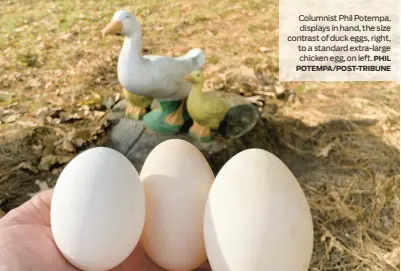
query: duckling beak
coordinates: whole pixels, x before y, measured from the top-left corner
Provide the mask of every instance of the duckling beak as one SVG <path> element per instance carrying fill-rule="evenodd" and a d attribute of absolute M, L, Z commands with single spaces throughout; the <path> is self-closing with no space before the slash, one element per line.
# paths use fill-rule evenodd
<path fill-rule="evenodd" d="M 111 21 L 101 32 L 104 38 L 107 35 L 116 34 L 120 34 L 122 31 L 123 27 L 122 22 L 118 21 Z"/>
<path fill-rule="evenodd" d="M 185 77 L 184 78 L 185 83 L 186 82 L 193 83 L 193 78 L 191 76 L 187 76 Z"/>

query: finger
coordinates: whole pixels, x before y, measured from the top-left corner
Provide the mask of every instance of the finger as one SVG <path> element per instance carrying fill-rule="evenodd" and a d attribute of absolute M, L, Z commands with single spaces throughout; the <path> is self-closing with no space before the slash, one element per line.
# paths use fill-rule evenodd
<path fill-rule="evenodd" d="M 41 201 L 41 204 L 46 204 L 49 208 L 50 209 L 51 202 L 53 194 L 54 189 L 49 189 L 45 191 L 43 191 L 39 193 L 30 199 L 33 200 L 37 200 Z"/>
<path fill-rule="evenodd" d="M 50 189 L 39 193 L 30 199 L 27 203 L 27 208 L 29 208 L 29 211 L 35 212 L 36 211 L 38 222 L 42 225 L 50 227 L 50 212 L 51 202 L 53 194 L 53 189 Z"/>
<path fill-rule="evenodd" d="M 14 223 L 21 223 L 25 224 L 38 225 L 50 227 L 50 209 L 51 201 L 53 193 L 53 189 L 41 192 L 20 206 L 10 211 L 3 219 L 6 221 Z"/>

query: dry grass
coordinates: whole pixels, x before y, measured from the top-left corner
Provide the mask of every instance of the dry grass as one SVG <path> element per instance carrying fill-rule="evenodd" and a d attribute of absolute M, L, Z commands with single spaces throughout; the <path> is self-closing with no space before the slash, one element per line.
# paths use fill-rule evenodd
<path fill-rule="evenodd" d="M 313 214 L 315 230 L 315 246 L 310 270 L 399 270 L 399 85 L 394 83 L 277 83 L 278 23 L 277 1 L 240 1 L 236 0 L 200 1 L 127 1 L 52 1 L 8 0 L 0 3 L 0 80 L 0 204 L 6 211 L 27 200 L 26 194 L 38 190 L 34 180 L 41 180 L 53 185 L 63 165 L 80 151 L 94 144 L 102 144 L 101 137 L 107 130 L 105 99 L 114 102 L 119 99 L 120 88 L 116 76 L 116 61 L 122 43 L 120 38 L 100 39 L 100 30 L 109 21 L 116 9 L 126 8 L 142 16 L 144 36 L 143 49 L 146 53 L 180 55 L 197 45 L 206 51 L 208 61 L 206 71 L 208 88 L 237 92 L 247 96 L 255 94 L 261 95 L 260 111 L 264 118 L 252 133 L 233 143 L 233 150 L 209 159 L 216 170 L 236 151 L 245 148 L 260 147 L 274 152 L 291 168 L 303 187 Z M 281 89 L 286 90 L 284 99 L 276 98 L 275 92 Z"/>

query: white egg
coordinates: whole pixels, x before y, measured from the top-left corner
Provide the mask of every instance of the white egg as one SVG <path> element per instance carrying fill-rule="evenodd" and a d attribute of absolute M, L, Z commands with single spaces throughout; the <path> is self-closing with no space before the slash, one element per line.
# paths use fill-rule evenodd
<path fill-rule="evenodd" d="M 51 205 L 51 227 L 56 244 L 63 255 L 70 263 L 81 269 L 89 271 L 102 271 L 111 269 L 125 260 L 131 253 L 138 242 L 143 229 L 145 218 L 145 201 L 144 190 L 137 171 L 128 159 L 117 151 L 102 147 L 98 147 L 87 150 L 75 157 L 65 168 L 59 178 L 55 187 Z"/>
<path fill-rule="evenodd" d="M 242 271 L 246 270 L 259 271 L 305 271 L 309 268 L 313 247 L 313 226 L 311 213 L 305 195 L 295 177 L 281 160 L 269 152 L 258 149 L 248 149 L 234 156 L 225 164 L 216 177 L 209 194 L 205 212 L 204 229 L 206 251 L 210 263 L 213 270 L 224 271 Z"/>
<path fill-rule="evenodd" d="M 214 178 L 213 172 L 206 160 L 196 147 L 185 141 L 175 139 L 165 141 L 154 148 L 145 161 L 140 175 L 144 185 L 147 210 L 145 224 L 141 242 L 148 256 L 161 267 L 170 271 L 185 271 L 194 269 L 203 263 L 206 259 L 206 254 L 203 237 L 203 218 L 207 197 Z"/>

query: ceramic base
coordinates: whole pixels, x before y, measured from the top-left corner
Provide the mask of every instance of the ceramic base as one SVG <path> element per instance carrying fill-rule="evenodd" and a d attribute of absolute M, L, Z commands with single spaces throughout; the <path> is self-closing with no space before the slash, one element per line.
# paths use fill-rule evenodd
<path fill-rule="evenodd" d="M 160 107 L 151 111 L 144 116 L 143 119 L 145 127 L 151 132 L 163 134 L 175 134 L 179 132 L 184 124 L 188 119 L 188 115 L 183 113 L 182 108 L 183 106 L 182 101 L 160 101 Z M 178 117 L 179 118 L 171 118 L 171 114 L 182 114 L 182 118 Z M 176 119 L 176 122 L 167 122 L 166 119 Z"/>

